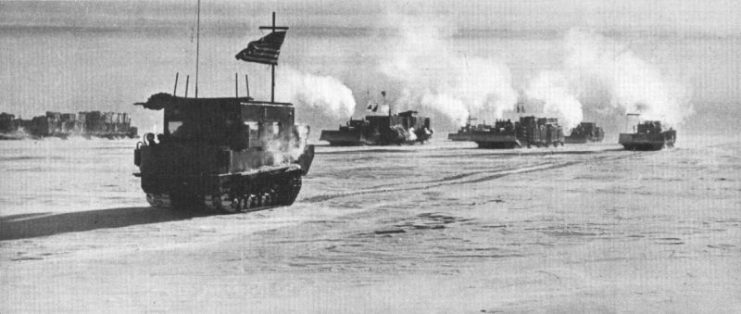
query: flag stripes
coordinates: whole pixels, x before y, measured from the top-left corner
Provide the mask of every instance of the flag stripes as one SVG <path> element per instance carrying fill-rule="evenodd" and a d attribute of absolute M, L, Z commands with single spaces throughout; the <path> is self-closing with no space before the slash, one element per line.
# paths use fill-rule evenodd
<path fill-rule="evenodd" d="M 255 41 L 250 42 L 247 48 L 243 50 L 236 55 L 236 59 L 248 62 L 253 62 L 265 64 L 277 65 L 280 49 L 286 35 L 286 31 L 275 31 Z"/>

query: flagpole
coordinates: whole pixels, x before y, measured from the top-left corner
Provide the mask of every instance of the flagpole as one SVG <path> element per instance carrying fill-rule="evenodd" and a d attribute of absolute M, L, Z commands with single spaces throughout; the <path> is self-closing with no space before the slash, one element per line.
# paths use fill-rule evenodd
<path fill-rule="evenodd" d="M 198 92 L 199 70 L 199 43 L 200 21 L 200 7 L 201 1 L 199 0 L 197 2 L 197 27 L 196 36 L 197 34 L 196 43 L 196 53 L 195 84 L 195 98 L 198 98 Z"/>
<path fill-rule="evenodd" d="M 285 37 L 285 32 L 290 28 L 285 26 L 276 26 L 276 13 L 272 11 L 272 25 L 268 26 L 259 26 L 259 30 L 270 30 L 270 33 L 256 41 L 250 42 L 247 48 L 243 50 L 235 56 L 237 60 L 242 60 L 248 62 L 253 62 L 265 64 L 269 64 L 271 67 L 271 95 L 270 102 L 275 103 L 275 69 L 281 45 Z M 276 32 L 277 30 L 281 30 L 281 32 Z"/>

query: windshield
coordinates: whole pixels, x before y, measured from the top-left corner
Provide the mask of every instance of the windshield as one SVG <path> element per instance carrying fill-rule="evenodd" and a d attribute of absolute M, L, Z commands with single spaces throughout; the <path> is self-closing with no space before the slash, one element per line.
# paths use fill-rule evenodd
<path fill-rule="evenodd" d="M 167 125 L 167 129 L 169 134 L 171 134 L 178 133 L 178 129 L 183 125 L 183 122 L 181 121 L 169 121 Z"/>

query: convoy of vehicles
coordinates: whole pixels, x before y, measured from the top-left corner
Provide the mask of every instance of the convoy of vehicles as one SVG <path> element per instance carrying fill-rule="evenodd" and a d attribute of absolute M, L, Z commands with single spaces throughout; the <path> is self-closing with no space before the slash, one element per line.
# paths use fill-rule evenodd
<path fill-rule="evenodd" d="M 14 139 L 33 138 L 52 137 L 67 138 L 71 136 L 110 138 L 138 138 L 138 131 L 136 127 L 131 126 L 131 118 L 125 113 L 92 111 L 90 112 L 70 113 L 48 112 L 42 116 L 36 116 L 29 120 L 25 120 L 6 113 L 0 113 L 0 139 Z"/>
<path fill-rule="evenodd" d="M 273 15 L 273 26 L 260 27 L 273 31 L 259 40 L 252 42 L 235 57 L 240 60 L 273 65 L 273 92 L 270 101 L 258 101 L 249 96 L 198 98 L 197 71 L 195 97 L 187 97 L 187 82 L 185 97 L 177 97 L 177 76 L 174 93 L 155 93 L 145 102 L 136 104 L 152 110 L 163 110 L 162 134 L 147 133 L 134 149 L 134 163 L 139 169 L 138 176 L 147 200 L 153 207 L 180 208 L 202 207 L 225 213 L 243 212 L 273 206 L 292 205 L 296 199 L 302 186 L 302 177 L 308 173 L 314 158 L 314 146 L 307 144 L 310 127 L 296 123 L 296 112 L 292 103 L 274 101 L 275 72 L 280 48 L 288 27 L 275 27 Z M 473 141 L 481 148 L 508 149 L 524 147 L 555 147 L 570 143 L 601 142 L 605 132 L 593 122 L 581 122 L 567 138 L 555 117 L 518 116 L 518 120 L 498 120 L 493 124 L 473 124 L 471 119 L 455 133 L 448 134 L 451 141 Z M 33 137 L 67 137 L 75 135 L 106 138 L 137 137 L 137 128 L 131 126 L 131 118 L 125 113 L 91 111 L 69 114 L 51 112 L 27 121 L 5 113 L 0 114 L 0 139 L 14 139 L 21 135 Z M 417 116 L 417 111 L 407 111 L 386 115 L 370 115 L 358 120 L 351 119 L 337 130 L 323 130 L 319 139 L 333 145 L 383 145 L 425 143 L 433 134 L 429 117 Z M 629 150 L 656 150 L 673 146 L 676 140 L 676 130 L 664 130 L 660 121 L 645 121 L 638 124 L 634 133 L 620 133 L 619 143 Z M 517 113 L 525 112 L 519 103 Z"/>

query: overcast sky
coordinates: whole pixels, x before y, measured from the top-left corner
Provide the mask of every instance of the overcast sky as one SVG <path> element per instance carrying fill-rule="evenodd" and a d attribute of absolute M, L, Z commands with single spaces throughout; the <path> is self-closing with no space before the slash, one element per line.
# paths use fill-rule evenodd
<path fill-rule="evenodd" d="M 738 35 L 741 31 L 741 5 L 739 1 L 725 0 L 686 1 L 672 0 L 606 0 L 570 1 L 565 0 L 511 1 L 462 1 L 458 0 L 410 1 L 357 1 L 353 0 L 303 1 L 218 1 L 202 0 L 203 19 L 217 19 L 222 26 L 264 23 L 253 18 L 274 10 L 280 12 L 280 20 L 295 26 L 351 27 L 374 27 L 378 17 L 390 14 L 417 15 L 427 15 L 465 29 L 511 29 L 515 30 L 566 29 L 573 27 L 587 27 L 608 32 L 623 32 L 627 31 L 680 32 L 688 34 Z M 194 17 L 195 0 L 169 0 L 165 1 L 47 1 L 0 2 L 0 23 L 4 26 L 36 26 L 122 28 L 165 28 L 191 25 Z"/>

